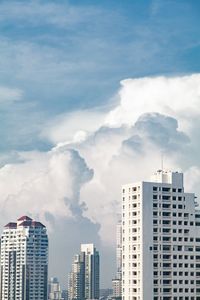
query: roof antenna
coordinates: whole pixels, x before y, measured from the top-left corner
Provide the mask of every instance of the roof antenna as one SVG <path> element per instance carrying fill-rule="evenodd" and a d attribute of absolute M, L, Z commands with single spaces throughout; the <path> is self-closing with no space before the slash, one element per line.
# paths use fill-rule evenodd
<path fill-rule="evenodd" d="M 162 150 L 161 153 L 161 170 L 163 174 L 164 168 L 164 155 Z"/>

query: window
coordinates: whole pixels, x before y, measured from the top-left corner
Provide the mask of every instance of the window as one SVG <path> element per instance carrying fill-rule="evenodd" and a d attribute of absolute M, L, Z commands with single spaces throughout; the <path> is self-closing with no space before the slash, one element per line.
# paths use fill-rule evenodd
<path fill-rule="evenodd" d="M 165 203 L 161 205 L 163 206 L 161 207 L 166 208 L 170 208 L 170 204 L 167 204 Z"/>
<path fill-rule="evenodd" d="M 170 188 L 166 187 L 163 187 L 162 190 L 164 192 L 170 192 Z"/>
<path fill-rule="evenodd" d="M 167 217 L 168 217 L 172 214 L 169 212 L 162 212 L 162 216 Z"/>
<path fill-rule="evenodd" d="M 164 200 L 170 200 L 170 196 L 163 195 L 162 198 Z"/>

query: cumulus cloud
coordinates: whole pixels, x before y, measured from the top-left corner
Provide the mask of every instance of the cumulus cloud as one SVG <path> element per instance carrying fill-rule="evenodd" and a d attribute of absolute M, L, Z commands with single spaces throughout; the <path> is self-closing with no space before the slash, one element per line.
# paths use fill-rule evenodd
<path fill-rule="evenodd" d="M 120 212 L 120 193 L 121 185 L 130 181 L 147 180 L 152 173 L 161 166 L 161 152 L 166 153 L 166 164 L 168 168 L 179 168 L 176 161 L 177 155 L 181 155 L 183 149 L 190 141 L 187 135 L 178 130 L 177 120 L 171 117 L 155 113 L 149 113 L 141 116 L 132 127 L 128 127 L 114 128 L 104 127 L 96 132 L 89 140 L 76 147 L 86 160 L 88 164 L 94 169 L 94 176 L 90 182 L 82 188 L 81 198 L 86 204 L 88 208 L 83 214 L 90 219 L 101 224 L 100 233 L 103 240 L 111 244 L 115 242 L 110 236 L 114 236 L 115 228 L 112 224 L 116 224 L 117 212 Z"/>
<path fill-rule="evenodd" d="M 179 120 L 179 126 L 190 125 L 192 125 L 187 123 L 192 116 L 200 113 L 200 74 L 195 74 L 181 77 L 163 77 L 147 78 L 149 77 L 134 79 L 129 79 L 121 81 L 121 88 L 119 92 L 120 100 L 120 104 L 107 115 L 106 122 L 109 126 L 119 126 L 122 124 L 126 124 L 133 125 L 136 120 L 141 114 L 149 112 L 157 112 L 173 116 Z"/>
<path fill-rule="evenodd" d="M 116 220 L 116 212 L 120 210 L 120 188 L 122 184 L 131 181 L 140 180 L 149 178 L 152 172 L 161 167 L 161 153 L 164 154 L 164 164 L 166 168 L 182 170 L 186 171 L 192 162 L 188 158 L 198 143 L 193 139 L 195 126 L 197 123 L 193 121 L 198 118 L 200 111 L 199 107 L 200 99 L 200 74 L 195 75 L 170 78 L 164 77 L 133 79 L 130 79 L 122 81 L 122 86 L 119 92 L 119 103 L 114 109 L 107 113 L 101 127 L 80 141 L 75 141 L 71 145 L 63 143 L 63 148 L 73 147 L 79 151 L 86 161 L 88 165 L 94 170 L 94 177 L 85 185 L 81 191 L 81 198 L 88 208 L 84 211 L 84 215 L 93 221 L 101 224 L 100 232 L 102 239 L 108 243 L 113 244 L 114 240 L 110 239 L 111 233 L 114 234 L 115 229 L 114 225 Z M 194 163 L 197 163 L 197 159 L 193 156 Z M 92 125 L 88 130 L 92 131 Z M 91 113 L 87 115 L 90 119 Z M 73 123 L 73 113 L 72 115 L 72 125 Z"/>
<path fill-rule="evenodd" d="M 45 128 L 41 131 L 41 137 L 47 136 L 50 141 L 56 144 L 63 142 L 81 142 L 86 139 L 88 134 L 90 133 L 91 129 L 94 131 L 98 129 L 104 121 L 104 114 L 99 111 L 82 110 L 84 111 L 76 111 L 72 113 L 68 113 L 60 115 L 52 120 L 46 124 Z"/>
<path fill-rule="evenodd" d="M 59 150 L 60 149 L 54 150 L 54 149 L 48 152 L 35 152 L 21 153 L 20 156 L 21 162 L 14 164 L 8 164 L 0 169 L 0 181 L 1 209 L 2 213 L 1 222 L 12 217 L 14 219 L 22 213 L 22 209 L 23 207 L 23 212 L 38 217 L 45 222 L 49 221 L 48 216 L 52 215 L 55 217 L 66 217 L 73 218 L 79 215 L 81 215 L 85 205 L 79 203 L 80 199 L 79 195 L 81 187 L 93 177 L 93 170 L 88 168 L 83 158 L 81 158 L 77 151 L 71 149 Z M 12 210 L 14 206 L 16 210 Z"/>
<path fill-rule="evenodd" d="M 171 78 L 164 77 L 133 79 L 123 81 L 119 94 L 119 102 L 115 108 L 105 114 L 99 114 L 91 111 L 77 112 L 67 115 L 58 116 L 58 123 L 46 124 L 46 129 L 42 131 L 41 136 L 49 139 L 55 143 L 55 147 L 49 152 L 33 152 L 19 153 L 18 162 L 8 164 L 0 169 L 0 192 L 1 198 L 0 207 L 5 219 L 9 219 L 12 213 L 13 219 L 20 214 L 22 210 L 38 216 L 53 227 L 57 220 L 62 220 L 60 224 L 66 228 L 69 235 L 73 241 L 69 226 L 75 226 L 74 234 L 79 231 L 83 233 L 76 240 L 91 242 L 90 237 L 99 243 L 99 236 L 102 243 L 111 249 L 115 244 L 115 226 L 118 212 L 120 212 L 120 192 L 122 184 L 142 180 L 148 180 L 152 173 L 161 166 L 161 153 L 164 153 L 164 166 L 168 169 L 185 171 L 187 180 L 187 190 L 197 189 L 200 170 L 199 155 L 199 132 L 200 124 L 199 120 L 200 112 L 200 74 L 195 75 Z M 15 204 L 15 211 L 12 210 Z"/>

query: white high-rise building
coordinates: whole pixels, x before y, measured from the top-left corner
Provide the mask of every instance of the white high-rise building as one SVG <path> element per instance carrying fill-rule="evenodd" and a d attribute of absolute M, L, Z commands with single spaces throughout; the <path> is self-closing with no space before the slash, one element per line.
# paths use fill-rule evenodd
<path fill-rule="evenodd" d="M 116 227 L 116 260 L 117 272 L 116 277 L 117 279 L 121 279 L 122 273 L 122 224 L 121 220 L 119 220 Z"/>
<path fill-rule="evenodd" d="M 76 300 L 95 299 L 99 299 L 99 253 L 96 249 L 93 244 L 81 244 L 81 253 L 75 256 L 72 265 L 72 270 L 69 275 L 68 282 L 68 292 L 69 300 Z"/>
<path fill-rule="evenodd" d="M 84 300 L 85 298 L 85 275 L 84 262 L 83 255 L 81 255 L 77 254 L 76 256 L 75 254 L 72 264 L 72 269 L 70 273 L 69 272 L 68 283 L 68 294 L 69 300 Z"/>
<path fill-rule="evenodd" d="M 157 171 L 153 177 L 151 182 L 140 182 L 124 185 L 122 189 L 122 294 L 123 300 L 200 300 L 200 211 L 195 200 L 195 194 L 184 192 L 183 177 L 183 173 L 173 172 Z"/>
<path fill-rule="evenodd" d="M 61 289 L 60 284 L 57 278 L 55 277 L 53 277 L 49 280 L 48 285 L 48 299 L 51 300 L 62 300 Z"/>
<path fill-rule="evenodd" d="M 94 245 L 95 244 L 81 244 L 81 252 L 84 256 L 85 270 L 85 298 L 88 299 L 99 299 L 99 253 L 96 249 Z"/>
<path fill-rule="evenodd" d="M 48 257 L 48 239 L 46 229 L 42 223 L 34 221 L 31 218 L 24 216 L 19 218 L 16 223 L 10 222 L 5 227 L 1 239 L 1 300 L 47 300 Z"/>
<path fill-rule="evenodd" d="M 113 289 L 112 299 L 121 299 L 122 295 L 122 223 L 120 219 L 117 223 L 116 228 L 116 276 L 113 280 L 112 278 L 112 291 Z"/>

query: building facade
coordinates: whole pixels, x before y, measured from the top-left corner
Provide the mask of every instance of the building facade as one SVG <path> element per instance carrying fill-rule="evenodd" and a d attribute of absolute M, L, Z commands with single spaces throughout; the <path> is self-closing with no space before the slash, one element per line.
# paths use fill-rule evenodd
<path fill-rule="evenodd" d="M 51 300 L 62 300 L 61 289 L 60 284 L 57 278 L 56 277 L 52 277 L 49 281 L 48 286 L 48 299 Z"/>
<path fill-rule="evenodd" d="M 68 280 L 68 298 L 71 300 L 83 300 L 85 297 L 85 271 L 83 255 L 76 254 L 74 257 L 72 265 L 72 269 L 69 275 Z"/>
<path fill-rule="evenodd" d="M 167 172 L 160 170 L 154 175 L 151 182 L 139 182 L 122 186 L 122 296 L 123 300 L 200 300 L 200 212 L 193 193 L 188 193 L 184 191 L 183 178 L 183 174 L 176 172 Z"/>
<path fill-rule="evenodd" d="M 99 253 L 94 246 L 94 244 L 81 244 L 81 252 L 83 256 L 84 260 L 85 276 L 85 298 L 88 299 L 99 299 Z"/>
<path fill-rule="evenodd" d="M 45 226 L 41 223 L 33 220 L 27 216 L 23 216 L 16 221 L 18 222 L 10 222 L 5 227 L 1 239 L 1 300 L 37 300 L 35 299 L 47 300 L 48 263 L 48 239 Z"/>
<path fill-rule="evenodd" d="M 64 290 L 66 289 L 62 290 L 62 294 L 61 292 L 62 296 L 62 299 L 64 300 L 68 300 L 68 290 Z"/>
<path fill-rule="evenodd" d="M 114 299 L 120 300 L 122 297 L 122 223 L 120 219 L 117 223 L 116 228 L 116 276 L 113 280 L 112 278 L 112 288 L 113 292 L 112 297 Z"/>
<path fill-rule="evenodd" d="M 70 300 L 99 299 L 99 253 L 96 249 L 93 244 L 81 244 L 81 253 L 75 256 L 72 265 L 72 270 L 69 275 L 68 282 L 68 296 Z"/>
<path fill-rule="evenodd" d="M 121 279 L 122 275 L 122 224 L 121 220 L 119 220 L 116 227 L 116 262 L 117 272 L 116 277 L 117 279 Z"/>
<path fill-rule="evenodd" d="M 113 291 L 112 295 L 112 299 L 121 300 L 122 296 L 122 280 L 118 278 L 114 278 L 116 279 L 112 279 L 112 291 Z"/>

